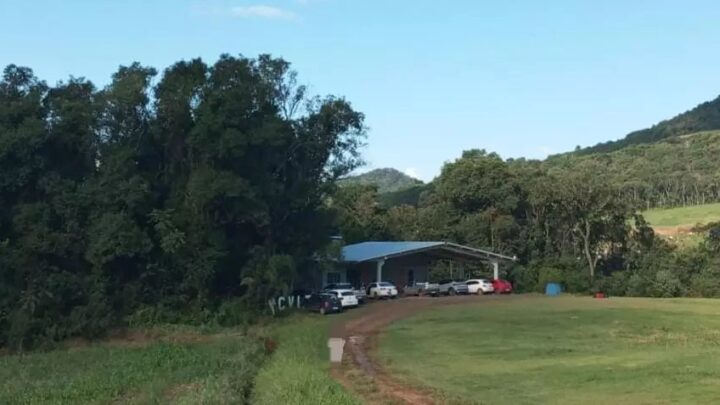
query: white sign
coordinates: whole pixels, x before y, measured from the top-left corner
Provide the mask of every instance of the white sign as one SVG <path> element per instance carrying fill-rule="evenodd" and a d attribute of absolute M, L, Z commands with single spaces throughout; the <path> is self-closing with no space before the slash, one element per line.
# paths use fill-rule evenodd
<path fill-rule="evenodd" d="M 295 296 L 282 296 L 268 300 L 268 305 L 273 316 L 280 312 L 291 309 L 295 308 L 299 309 L 303 307 L 302 306 L 303 296 L 299 295 Z"/>

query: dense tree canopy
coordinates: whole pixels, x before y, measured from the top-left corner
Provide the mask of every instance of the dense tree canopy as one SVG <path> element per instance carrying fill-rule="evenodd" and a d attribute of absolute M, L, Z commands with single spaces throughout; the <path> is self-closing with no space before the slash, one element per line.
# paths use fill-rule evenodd
<path fill-rule="evenodd" d="M 342 235 L 361 235 L 350 239 L 449 240 L 518 257 L 518 263 L 505 274 L 519 290 L 541 291 L 547 281 L 561 282 L 569 292 L 587 292 L 594 289 L 620 295 L 663 296 L 720 296 L 720 281 L 713 266 L 720 260 L 716 227 L 711 225 L 708 240 L 699 247 L 687 250 L 678 250 L 657 237 L 639 213 L 640 205 L 625 183 L 617 181 L 622 167 L 612 159 L 624 162 L 626 170 L 634 170 L 632 161 L 623 157 L 633 151 L 617 151 L 610 160 L 592 156 L 573 158 L 572 162 L 513 160 L 504 161 L 494 154 L 472 149 L 456 160 L 445 164 L 439 177 L 424 187 L 412 204 L 378 204 L 384 199 L 370 186 L 354 190 L 352 198 L 347 198 L 349 190 L 341 190 L 341 198 L 353 204 L 335 206 L 340 212 L 340 217 L 352 220 L 339 223 Z"/>
<path fill-rule="evenodd" d="M 337 246 L 329 245 L 331 235 L 342 235 L 346 244 L 366 240 L 448 240 L 518 257 L 518 264 L 506 272 L 519 290 L 539 290 L 548 281 L 562 282 L 571 293 L 599 289 L 616 294 L 662 296 L 720 296 L 718 225 L 709 225 L 709 237 L 699 246 L 682 252 L 655 237 L 638 210 L 649 207 L 694 204 L 720 200 L 717 157 L 720 134 L 713 132 L 677 137 L 680 132 L 706 128 L 694 111 L 654 129 L 665 142 L 626 147 L 611 153 L 579 153 L 553 157 L 545 161 L 507 160 L 483 150 L 471 150 L 445 164 L 440 175 L 430 184 L 415 184 L 390 194 L 380 194 L 376 185 L 352 183 L 335 186 L 361 164 L 360 148 L 365 138 L 364 117 L 342 98 L 309 96 L 286 61 L 264 55 L 254 59 L 224 55 L 211 66 L 199 59 L 178 62 L 162 72 L 136 63 L 119 68 L 108 85 L 100 89 L 78 77 L 50 86 L 36 77 L 29 68 L 6 66 L 0 84 L 0 295 L 0 346 L 22 348 L 77 335 L 94 337 L 115 326 L 131 322 L 246 322 L 270 296 L 291 289 L 299 278 L 312 279 Z M 713 118 L 714 102 L 697 110 Z"/>
<path fill-rule="evenodd" d="M 74 78 L 51 87 L 35 77 L 30 69 L 11 65 L 5 68 L 0 87 L 0 256 L 0 344 L 21 347 L 75 335 L 93 336 L 127 319 L 204 321 L 225 304 L 254 309 L 271 294 L 291 287 L 297 275 L 305 271 L 314 253 L 326 245 L 332 232 L 333 215 L 325 203 L 337 179 L 348 174 L 361 163 L 358 149 L 364 138 L 364 117 L 344 99 L 309 97 L 286 61 L 265 56 L 254 59 L 224 55 L 212 66 L 198 59 L 176 63 L 162 73 L 137 63 L 119 68 L 109 85 L 99 90 L 86 80 Z"/>
<path fill-rule="evenodd" d="M 609 153 L 582 154 L 578 155 L 571 154 L 552 157 L 541 164 L 558 173 L 573 172 L 577 166 L 594 162 L 598 167 L 598 174 L 606 177 L 619 188 L 618 192 L 626 199 L 639 208 L 666 207 L 702 204 L 720 201 L 720 164 L 717 157 L 720 152 L 720 133 L 716 131 L 697 133 L 681 137 L 676 137 L 652 144 L 631 146 Z"/>

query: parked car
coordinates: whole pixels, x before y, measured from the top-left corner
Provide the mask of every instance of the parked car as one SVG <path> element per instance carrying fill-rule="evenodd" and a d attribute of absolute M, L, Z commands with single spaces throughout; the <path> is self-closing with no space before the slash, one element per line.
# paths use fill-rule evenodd
<path fill-rule="evenodd" d="M 340 299 L 333 294 L 323 292 L 323 293 L 312 293 L 305 301 L 304 307 L 309 311 L 318 312 L 323 315 L 330 313 L 342 312 L 342 305 Z"/>
<path fill-rule="evenodd" d="M 352 290 L 357 298 L 360 304 L 364 303 L 367 297 L 364 289 L 356 288 L 349 283 L 332 283 L 325 286 L 324 290 L 334 290 L 338 289 L 347 290 Z"/>
<path fill-rule="evenodd" d="M 439 293 L 447 295 L 468 294 L 469 290 L 467 286 L 464 281 L 452 280 L 439 280 Z"/>
<path fill-rule="evenodd" d="M 485 294 L 494 292 L 494 288 L 492 282 L 486 279 L 470 279 L 465 282 L 468 287 L 468 292 L 471 294 Z"/>
<path fill-rule="evenodd" d="M 367 292 L 367 296 L 373 298 L 396 298 L 398 294 L 398 291 L 395 285 L 389 282 L 373 282 L 368 285 Z"/>
<path fill-rule="evenodd" d="M 512 291 L 512 286 L 510 282 L 506 280 L 501 279 L 497 279 L 492 281 L 495 293 L 503 294 L 504 293 L 511 293 Z"/>
<path fill-rule="evenodd" d="M 439 286 L 437 283 L 423 282 L 416 282 L 411 285 L 404 287 L 404 295 L 410 295 L 419 296 L 423 295 L 436 296 L 439 294 Z"/>
<path fill-rule="evenodd" d="M 359 305 L 359 302 L 352 289 L 331 289 L 323 291 L 332 294 L 333 294 L 339 298 L 343 308 L 351 307 L 355 307 Z"/>

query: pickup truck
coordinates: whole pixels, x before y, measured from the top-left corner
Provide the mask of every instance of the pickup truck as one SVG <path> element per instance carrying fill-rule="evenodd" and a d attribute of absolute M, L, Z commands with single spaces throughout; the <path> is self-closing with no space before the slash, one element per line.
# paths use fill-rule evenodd
<path fill-rule="evenodd" d="M 465 281 L 447 280 L 442 280 L 438 282 L 439 286 L 439 293 L 446 295 L 469 294 L 469 290 L 467 285 Z"/>
<path fill-rule="evenodd" d="M 404 295 L 409 296 L 411 295 L 416 296 L 428 295 L 433 296 L 437 296 L 439 293 L 439 286 L 437 283 L 423 282 L 417 282 L 413 284 L 404 287 Z"/>

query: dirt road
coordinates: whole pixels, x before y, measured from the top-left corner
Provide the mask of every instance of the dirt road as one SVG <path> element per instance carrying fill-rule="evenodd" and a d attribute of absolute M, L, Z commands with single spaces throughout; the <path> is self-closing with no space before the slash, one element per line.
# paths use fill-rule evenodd
<path fill-rule="evenodd" d="M 331 337 L 341 337 L 347 340 L 342 364 L 334 368 L 332 372 L 333 376 L 350 391 L 354 392 L 369 403 L 389 403 L 426 404 L 441 403 L 431 391 L 403 384 L 385 372 L 374 357 L 378 334 L 392 322 L 412 315 L 429 308 L 451 305 L 476 303 L 496 297 L 456 296 L 452 297 L 412 297 L 371 303 L 344 315 L 333 323 L 330 331 Z"/>

